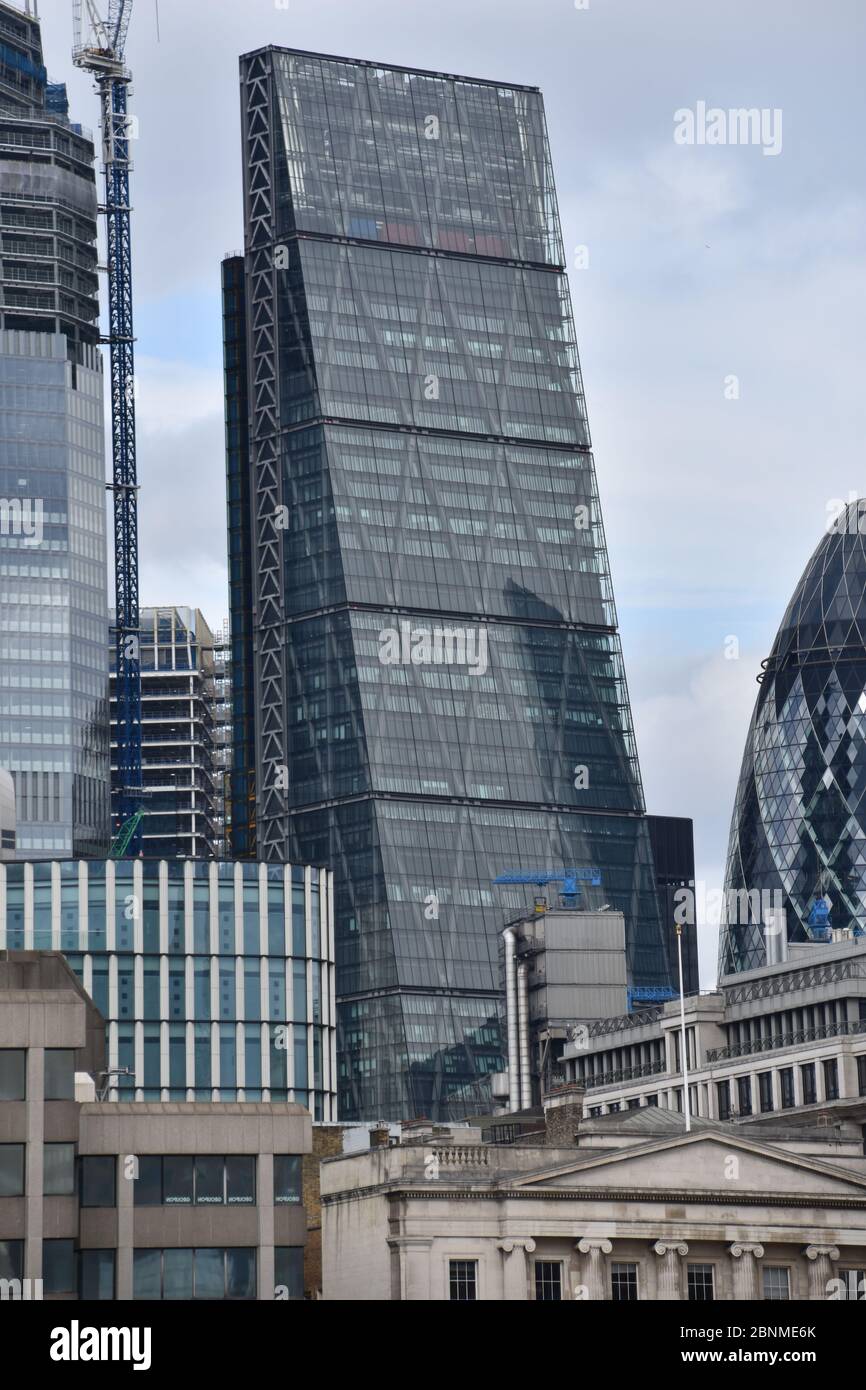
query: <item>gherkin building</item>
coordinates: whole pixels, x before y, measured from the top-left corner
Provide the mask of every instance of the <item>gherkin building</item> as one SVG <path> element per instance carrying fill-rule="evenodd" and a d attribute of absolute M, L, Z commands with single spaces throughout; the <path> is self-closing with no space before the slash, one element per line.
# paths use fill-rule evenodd
<path fill-rule="evenodd" d="M 766 905 L 783 907 L 788 941 L 821 940 L 829 926 L 862 933 L 866 919 L 866 559 L 866 500 L 858 500 L 842 510 L 814 551 L 789 604 L 769 657 L 763 662 L 758 697 L 749 730 L 733 812 L 726 873 L 725 911 L 720 932 L 720 975 L 753 968 L 764 964 Z"/>

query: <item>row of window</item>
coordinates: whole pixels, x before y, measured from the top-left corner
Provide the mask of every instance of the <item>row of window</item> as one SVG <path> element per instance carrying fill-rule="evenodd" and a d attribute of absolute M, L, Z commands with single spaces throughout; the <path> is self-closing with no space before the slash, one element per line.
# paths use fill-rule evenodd
<path fill-rule="evenodd" d="M 133 1253 L 133 1297 L 144 1300 L 215 1300 L 256 1298 L 256 1249 L 249 1247 L 225 1248 L 135 1249 Z M 116 1253 L 115 1249 L 76 1250 L 73 1238 L 42 1241 L 42 1294 L 76 1296 L 83 1300 L 112 1301 L 116 1296 Z M 275 1247 L 274 1299 L 303 1299 L 303 1247 Z M 0 1280 L 24 1280 L 24 1241 L 0 1241 Z"/>
<path fill-rule="evenodd" d="M 256 1200 L 256 1160 L 254 1155 L 202 1155 L 130 1156 L 120 1157 L 122 1177 L 134 1183 L 134 1206 L 184 1205 L 254 1205 Z M 78 1193 L 82 1208 L 109 1208 L 117 1206 L 117 1156 L 82 1156 L 78 1161 Z M 47 1143 L 43 1145 L 43 1196 L 76 1195 L 75 1145 L 71 1143 Z M 274 1204 L 299 1204 L 301 1200 L 301 1157 L 296 1155 L 274 1155 Z M 23 1196 L 25 1179 L 25 1144 L 0 1144 L 0 1197 Z"/>
<path fill-rule="evenodd" d="M 45 1100 L 75 1100 L 75 1052 L 69 1049 L 46 1049 L 44 1055 L 44 1090 L 43 1095 Z M 26 1051 L 22 1049 L 0 1049 L 0 1101 L 22 1101 L 26 1099 Z"/>
<path fill-rule="evenodd" d="M 718 1119 L 728 1120 L 735 1116 L 750 1116 L 754 1113 L 771 1113 L 775 1108 L 773 1070 L 756 1073 L 757 1091 L 755 1095 L 752 1074 L 716 1082 Z M 794 1066 L 778 1068 L 779 1092 L 779 1108 L 787 1109 L 819 1103 L 817 1062 L 799 1064 L 802 1100 L 797 1101 Z M 831 1101 L 841 1098 L 838 1059 L 828 1058 L 820 1063 L 823 1082 L 822 1100 Z M 641 1105 L 658 1106 L 660 1098 L 656 1092 L 643 1097 L 633 1096 L 625 1103 L 611 1102 L 606 1106 L 589 1107 L 589 1117 L 594 1118 L 606 1113 L 615 1113 L 625 1108 L 634 1109 Z M 856 1057 L 859 1096 L 866 1096 L 866 1053 Z M 693 1114 L 701 1113 L 699 1103 L 699 1087 L 693 1084 L 690 1088 L 691 1109 Z M 675 1109 L 681 1112 L 683 1108 L 683 1092 L 680 1086 L 673 1091 Z"/>
<path fill-rule="evenodd" d="M 536 1260 L 534 1264 L 534 1289 L 536 1301 L 562 1301 L 569 1296 L 564 1280 L 564 1267 L 561 1261 Z M 477 1301 L 479 1288 L 478 1275 L 478 1262 L 473 1260 L 450 1260 L 449 1265 L 449 1301 Z M 612 1301 L 639 1301 L 639 1266 L 632 1262 L 613 1262 L 610 1267 L 610 1297 Z M 687 1267 L 687 1301 L 716 1301 L 715 1266 L 711 1263 L 690 1263 Z M 773 1301 L 791 1300 L 791 1269 L 787 1266 L 764 1265 L 761 1270 L 763 1299 Z M 866 1299 L 866 1269 L 843 1269 L 839 1271 L 837 1293 L 841 1300 Z"/>

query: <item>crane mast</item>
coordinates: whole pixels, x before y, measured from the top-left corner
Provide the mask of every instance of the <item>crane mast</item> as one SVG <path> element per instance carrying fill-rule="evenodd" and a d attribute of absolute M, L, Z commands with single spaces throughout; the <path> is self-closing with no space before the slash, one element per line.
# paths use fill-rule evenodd
<path fill-rule="evenodd" d="M 142 769 L 137 496 L 134 366 L 128 94 L 131 76 L 123 58 L 133 0 L 110 0 L 107 17 L 100 16 L 94 0 L 73 0 L 74 38 L 73 63 L 93 75 L 101 106 L 105 199 L 101 210 L 106 217 L 109 306 L 109 334 L 101 340 L 110 350 L 112 436 L 112 481 L 108 486 L 113 493 L 116 620 L 114 626 L 117 759 L 115 843 L 123 839 L 125 852 L 131 856 L 141 852 Z"/>

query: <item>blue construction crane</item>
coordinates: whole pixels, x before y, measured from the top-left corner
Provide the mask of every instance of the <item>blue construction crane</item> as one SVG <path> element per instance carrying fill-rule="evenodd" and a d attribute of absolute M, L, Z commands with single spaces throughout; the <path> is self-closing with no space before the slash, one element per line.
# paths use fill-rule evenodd
<path fill-rule="evenodd" d="M 565 906 L 576 907 L 580 899 L 579 882 L 585 882 L 597 886 L 601 885 L 601 874 L 598 868 L 590 867 L 578 869 L 568 869 L 559 874 L 553 874 L 543 871 L 537 872 L 511 871 L 501 874 L 492 881 L 495 885 L 510 884 L 533 884 L 540 887 L 550 883 L 563 883 L 562 896 Z"/>
<path fill-rule="evenodd" d="M 101 105 L 105 191 L 105 203 L 100 209 L 106 216 L 109 301 L 109 333 L 101 341 L 109 346 L 112 414 L 112 490 L 114 503 L 116 728 L 117 732 L 117 819 L 115 843 L 122 837 L 126 853 L 134 857 L 141 849 L 142 768 L 136 444 L 134 386 L 134 345 L 130 214 L 130 180 L 128 90 L 132 77 L 123 59 L 133 0 L 109 0 L 107 19 L 100 16 L 94 0 L 73 0 L 74 40 L 73 63 L 93 74 Z M 82 2 L 87 13 L 86 32 L 82 23 Z"/>

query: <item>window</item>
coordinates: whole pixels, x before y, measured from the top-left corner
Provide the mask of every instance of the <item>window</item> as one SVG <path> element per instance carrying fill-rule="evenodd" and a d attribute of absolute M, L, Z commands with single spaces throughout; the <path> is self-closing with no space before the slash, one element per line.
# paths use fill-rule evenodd
<path fill-rule="evenodd" d="M 857 1057 L 858 1091 L 860 1096 L 866 1096 L 866 1054 L 862 1054 Z"/>
<path fill-rule="evenodd" d="M 274 1204 L 299 1203 L 301 1199 L 301 1158 L 297 1156 L 274 1155 Z"/>
<path fill-rule="evenodd" d="M 23 1277 L 24 1240 L 9 1240 L 0 1242 L 0 1279 L 16 1279 L 20 1281 Z"/>
<path fill-rule="evenodd" d="M 815 1063 L 801 1065 L 801 1074 L 803 1094 L 803 1104 L 807 1105 L 816 1103 L 817 1096 L 816 1091 L 816 1086 Z"/>
<path fill-rule="evenodd" d="M 657 1093 L 652 1093 L 646 1097 L 646 1105 L 649 1107 L 658 1107 L 659 1102 Z"/>
<path fill-rule="evenodd" d="M 137 1300 L 191 1300 L 207 1301 L 233 1299 L 254 1300 L 256 1296 L 256 1249 L 245 1248 L 187 1248 L 162 1250 L 136 1249 L 133 1254 L 133 1297 Z"/>
<path fill-rule="evenodd" d="M 80 1300 L 113 1301 L 115 1294 L 115 1252 L 112 1248 L 101 1250 L 80 1250 L 79 1255 L 79 1296 Z"/>
<path fill-rule="evenodd" d="M 139 1206 L 153 1206 L 162 1204 L 162 1158 L 147 1155 L 139 1157 L 137 1161 L 137 1174 L 135 1178 L 134 1197 L 134 1205 Z"/>
<path fill-rule="evenodd" d="M 449 1265 L 449 1301 L 477 1301 L 477 1261 L 469 1260 L 450 1260 Z"/>
<path fill-rule="evenodd" d="M 562 1301 L 562 1266 L 561 1262 L 536 1261 L 534 1266 L 535 1276 L 535 1295 L 536 1301 Z"/>
<path fill-rule="evenodd" d="M 786 1301 L 790 1299 L 789 1269 L 786 1267 L 764 1266 L 762 1271 L 763 1279 L 763 1294 L 765 1300 L 778 1301 Z"/>
<path fill-rule="evenodd" d="M 275 1272 L 276 1296 L 291 1300 L 303 1298 L 304 1290 L 303 1267 L 303 1247 L 275 1247 Z"/>
<path fill-rule="evenodd" d="M 638 1278 L 637 1265 L 633 1263 L 622 1263 L 614 1262 L 611 1266 L 611 1292 L 613 1301 L 638 1301 Z"/>
<path fill-rule="evenodd" d="M 731 1115 L 730 1094 L 730 1082 L 727 1080 L 716 1083 L 718 1112 L 719 1119 L 723 1121 L 729 1120 Z"/>
<path fill-rule="evenodd" d="M 737 1083 L 739 1114 L 743 1116 L 751 1115 L 752 1111 L 751 1090 L 751 1080 L 750 1076 L 745 1076 L 737 1079 Z"/>
<path fill-rule="evenodd" d="M 20 1196 L 24 1194 L 24 1160 L 25 1146 L 21 1144 L 0 1144 L 0 1197 L 13 1196 Z"/>
<path fill-rule="evenodd" d="M 767 1071 L 758 1074 L 759 1092 L 760 1109 L 763 1114 L 774 1110 L 773 1097 L 773 1079 L 772 1072 Z"/>
<path fill-rule="evenodd" d="M 687 1269 L 688 1301 L 714 1301 L 714 1268 L 712 1264 L 697 1263 L 688 1265 Z"/>
<path fill-rule="evenodd" d="M 251 1155 L 226 1156 L 218 1155 L 178 1156 L 149 1156 L 139 1158 L 134 1200 L 136 1206 L 183 1205 L 212 1205 L 237 1204 L 255 1205 L 255 1157 Z"/>
<path fill-rule="evenodd" d="M 74 1239 L 42 1240 L 43 1292 L 47 1294 L 72 1294 L 76 1292 Z"/>
<path fill-rule="evenodd" d="M 116 1203 L 115 1177 L 116 1169 L 116 1161 L 114 1156 L 86 1156 L 79 1159 L 80 1199 L 80 1206 L 90 1208 L 114 1207 Z"/>
<path fill-rule="evenodd" d="M 242 1204 L 253 1205 L 255 1201 L 255 1159 L 253 1155 L 231 1156 L 225 1159 L 225 1171 L 226 1203 L 231 1204 Z"/>
<path fill-rule="evenodd" d="M 839 1098 L 838 1072 L 838 1064 L 835 1058 L 823 1061 L 823 1072 L 825 1092 L 825 1096 L 827 1100 L 834 1100 Z"/>
<path fill-rule="evenodd" d="M 24 1050 L 2 1049 L 0 1053 L 0 1101 L 19 1101 L 26 1099 L 26 1054 Z"/>
<path fill-rule="evenodd" d="M 163 1204 L 192 1204 L 193 1196 L 193 1160 L 191 1156 L 167 1156 L 162 1158 L 162 1174 Z"/>
<path fill-rule="evenodd" d="M 866 1301 L 866 1269 L 838 1269 L 839 1280 L 843 1287 L 839 1296 L 841 1300 L 850 1301 Z"/>
<path fill-rule="evenodd" d="M 47 1049 L 45 1053 L 44 1086 L 44 1100 L 74 1100 L 74 1076 L 75 1072 L 74 1061 L 75 1055 L 73 1050 L 65 1049 Z"/>
<path fill-rule="evenodd" d="M 75 1146 L 71 1143 L 50 1143 L 43 1146 L 43 1194 L 48 1195 L 72 1195 L 75 1191 Z"/>
<path fill-rule="evenodd" d="M 209 1155 L 196 1157 L 194 1167 L 195 1189 L 195 1204 L 224 1204 L 224 1158 Z"/>
<path fill-rule="evenodd" d="M 779 1071 L 781 1099 L 781 1105 L 783 1109 L 791 1108 L 795 1105 L 794 1084 L 794 1075 L 793 1068 L 784 1068 Z"/>

